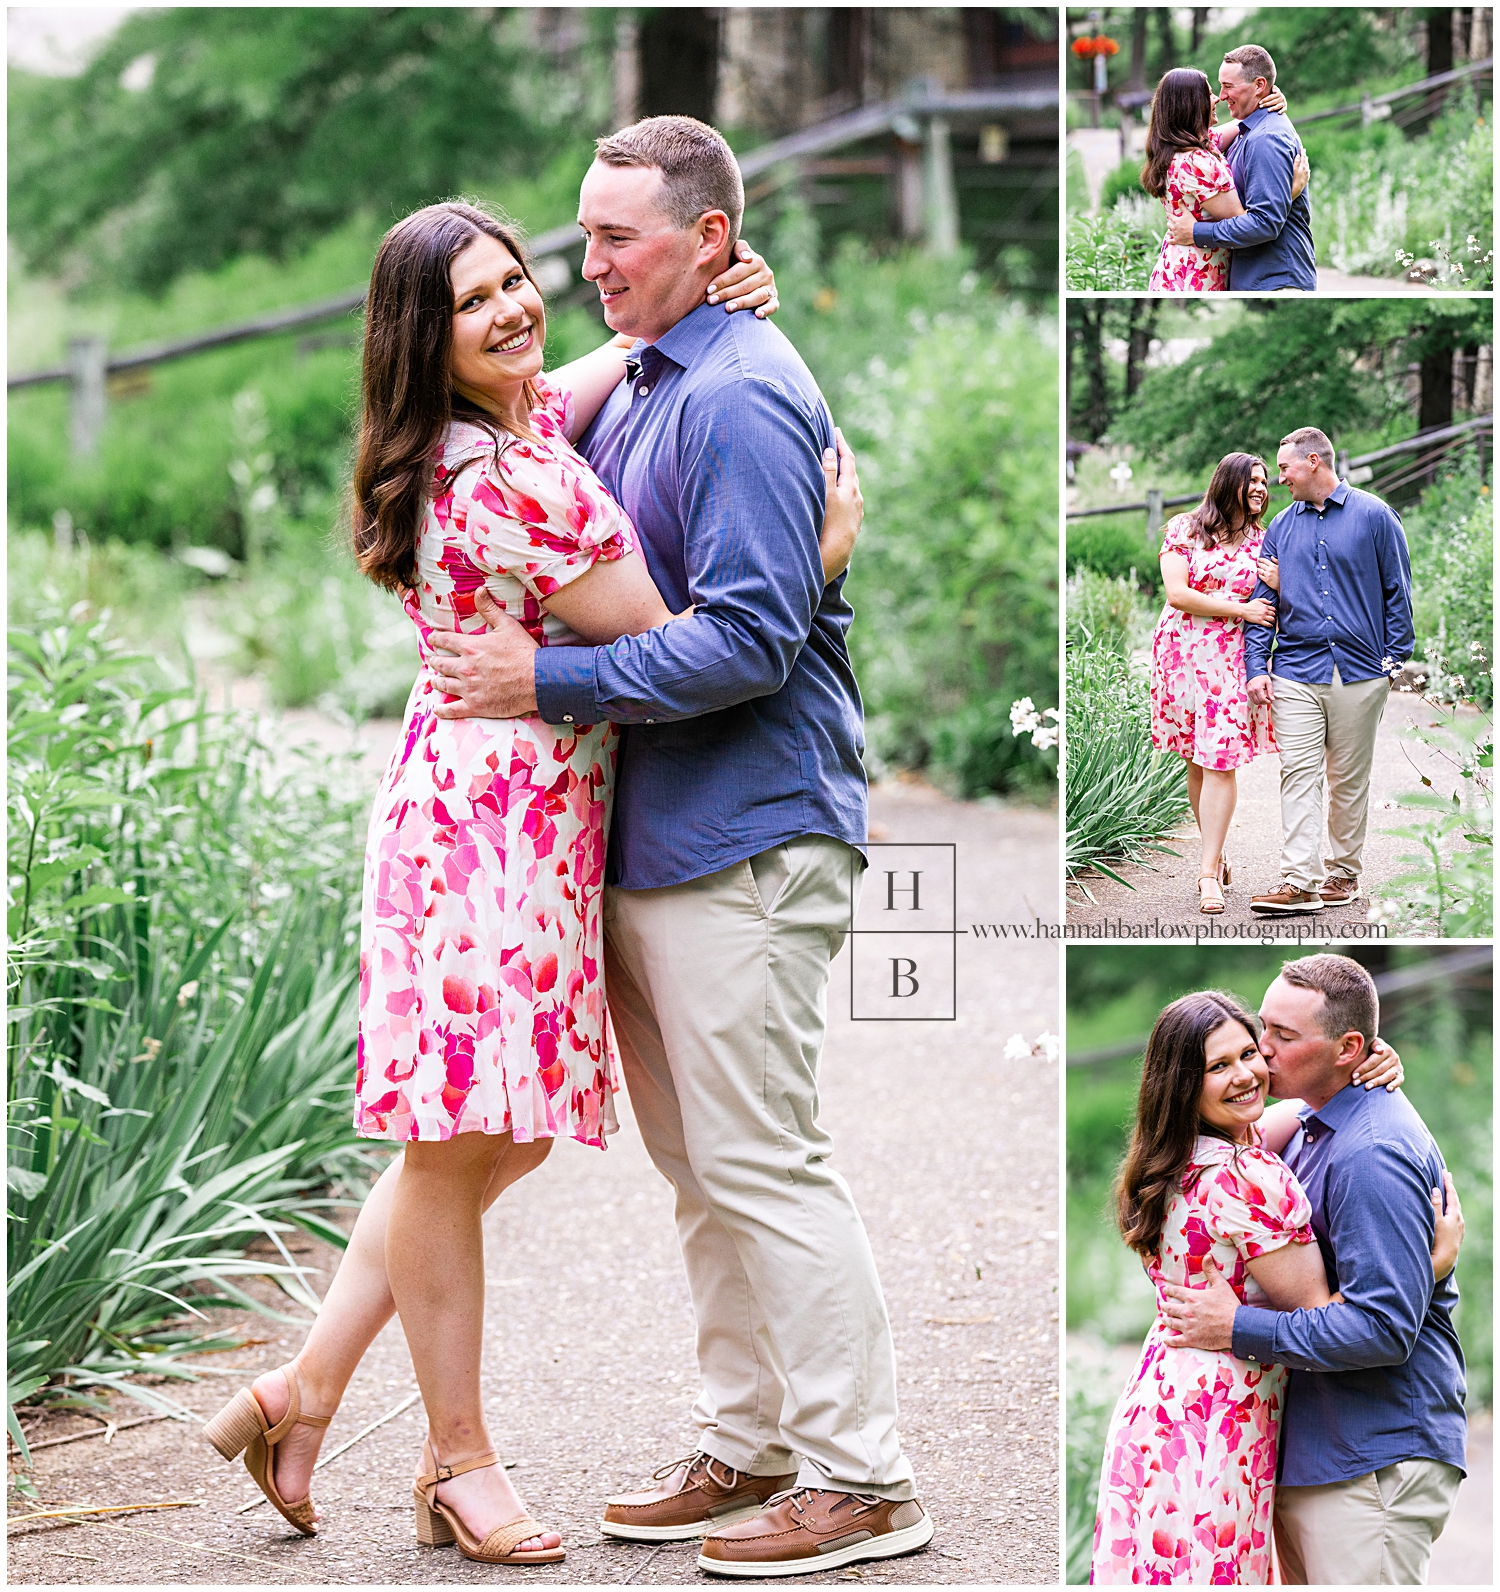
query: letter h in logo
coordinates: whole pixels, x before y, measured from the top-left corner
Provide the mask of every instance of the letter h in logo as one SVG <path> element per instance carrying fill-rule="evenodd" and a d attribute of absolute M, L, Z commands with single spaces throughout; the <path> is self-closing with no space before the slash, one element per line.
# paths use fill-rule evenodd
<path fill-rule="evenodd" d="M 868 870 L 851 874 L 851 924 L 850 945 L 851 1019 L 858 1021 L 953 1021 L 956 1017 L 956 845 L 949 843 L 870 843 Z"/>

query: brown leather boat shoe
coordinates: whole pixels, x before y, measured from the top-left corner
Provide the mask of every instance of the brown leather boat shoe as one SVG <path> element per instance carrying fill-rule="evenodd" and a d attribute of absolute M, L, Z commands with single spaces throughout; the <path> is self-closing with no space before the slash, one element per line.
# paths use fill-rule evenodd
<path fill-rule="evenodd" d="M 893 1557 L 924 1547 L 934 1534 L 933 1522 L 917 1500 L 896 1501 L 865 1494 L 799 1487 L 775 1499 L 758 1518 L 707 1536 L 697 1567 L 713 1574 L 751 1578 L 815 1573 L 864 1560 Z"/>
<path fill-rule="evenodd" d="M 1285 881 L 1279 888 L 1273 891 L 1251 897 L 1249 905 L 1252 912 L 1265 914 L 1290 915 L 1320 911 L 1327 903 L 1320 895 L 1312 891 L 1300 890 Z"/>
<path fill-rule="evenodd" d="M 1347 904 L 1358 899 L 1360 892 L 1358 878 L 1337 874 L 1328 876 L 1322 883 L 1319 889 L 1320 900 L 1329 905 L 1340 905 Z"/>
<path fill-rule="evenodd" d="M 610 1498 L 599 1528 L 605 1536 L 645 1542 L 685 1541 L 760 1515 L 772 1497 L 795 1484 L 795 1475 L 755 1476 L 740 1472 L 701 1452 L 673 1462 L 654 1473 L 655 1489 Z"/>

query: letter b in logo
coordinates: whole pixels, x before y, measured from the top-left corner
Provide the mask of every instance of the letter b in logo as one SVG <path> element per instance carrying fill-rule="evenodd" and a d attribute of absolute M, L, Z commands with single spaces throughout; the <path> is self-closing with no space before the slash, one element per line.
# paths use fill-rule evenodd
<path fill-rule="evenodd" d="M 868 871 L 853 901 L 850 943 L 851 1015 L 855 1020 L 952 1021 L 956 1015 L 956 846 L 944 843 L 870 843 Z"/>

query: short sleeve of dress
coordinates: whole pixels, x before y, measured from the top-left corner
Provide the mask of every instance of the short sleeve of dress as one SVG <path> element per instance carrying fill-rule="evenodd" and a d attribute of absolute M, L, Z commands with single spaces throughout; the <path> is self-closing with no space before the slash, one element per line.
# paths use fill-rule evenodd
<path fill-rule="evenodd" d="M 588 571 L 596 561 L 622 558 L 633 546 L 630 521 L 581 460 L 562 456 L 552 448 L 517 439 L 468 464 L 454 481 L 453 510 L 455 519 L 462 515 L 472 558 L 482 568 L 514 577 L 541 602 Z"/>
<path fill-rule="evenodd" d="M 534 377 L 532 384 L 541 399 L 541 406 L 532 413 L 532 424 L 539 434 L 550 438 L 567 437 L 573 417 L 573 397 L 570 389 L 553 385 L 545 376 Z"/>
<path fill-rule="evenodd" d="M 1164 528 L 1162 544 L 1158 556 L 1172 553 L 1190 559 L 1194 547 L 1191 539 L 1193 532 L 1193 522 L 1190 515 L 1182 514 L 1173 517 Z"/>
<path fill-rule="evenodd" d="M 1197 212 L 1208 199 L 1234 190 L 1233 179 L 1226 159 L 1215 151 L 1192 150 L 1173 157 L 1173 165 L 1176 169 L 1184 201 Z"/>
<path fill-rule="evenodd" d="M 1243 1148 L 1217 1165 L 1207 1202 L 1207 1217 L 1210 1228 L 1233 1243 L 1241 1256 L 1248 1261 L 1290 1245 L 1314 1241 L 1309 1200 L 1289 1168 L 1275 1154 L 1257 1148 Z"/>

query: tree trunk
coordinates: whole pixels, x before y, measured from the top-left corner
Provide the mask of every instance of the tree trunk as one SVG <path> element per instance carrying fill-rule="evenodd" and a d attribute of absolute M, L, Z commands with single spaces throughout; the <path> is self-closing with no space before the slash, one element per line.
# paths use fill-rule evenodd
<path fill-rule="evenodd" d="M 1208 13 L 1208 8 L 1193 7 L 1191 11 L 1191 53 L 1196 55 L 1202 40 Z"/>
<path fill-rule="evenodd" d="M 1178 60 L 1178 50 L 1173 22 L 1172 11 L 1164 7 L 1155 10 L 1162 53 L 1160 59 L 1162 73 L 1174 67 Z"/>
<path fill-rule="evenodd" d="M 1151 340 L 1154 335 L 1161 306 L 1160 300 L 1135 298 L 1131 302 L 1127 342 L 1127 354 L 1125 376 L 1125 397 L 1127 403 L 1133 398 L 1141 383 Z"/>
<path fill-rule="evenodd" d="M 1082 357 L 1082 374 L 1086 387 L 1086 397 L 1082 408 L 1081 427 L 1088 441 L 1096 442 L 1106 432 L 1111 418 L 1108 388 L 1103 349 L 1103 336 L 1106 300 L 1075 301 L 1073 307 L 1079 316 L 1076 338 Z"/>
<path fill-rule="evenodd" d="M 1453 349 L 1449 348 L 1424 354 L 1420 365 L 1419 434 L 1444 428 L 1453 424 Z M 1422 472 L 1420 479 L 1423 487 L 1436 479 L 1437 467 L 1436 462 Z"/>
<path fill-rule="evenodd" d="M 1145 81 L 1147 27 L 1149 20 L 1149 11 L 1145 8 L 1136 8 L 1132 14 L 1129 75 L 1126 89 L 1139 90 L 1144 89 Z"/>
<path fill-rule="evenodd" d="M 1427 67 L 1429 76 L 1435 76 L 1451 70 L 1453 66 L 1453 14 L 1451 8 L 1433 8 L 1425 12 L 1427 35 Z M 1448 90 L 1448 84 L 1429 91 L 1425 107 L 1424 124 L 1441 113 Z"/>
<path fill-rule="evenodd" d="M 1461 383 L 1463 398 L 1463 408 L 1471 416 L 1474 412 L 1474 401 L 1479 358 L 1479 344 L 1467 344 L 1462 351 L 1462 374 Z"/>

